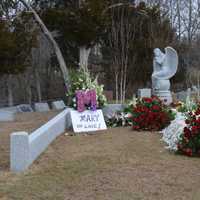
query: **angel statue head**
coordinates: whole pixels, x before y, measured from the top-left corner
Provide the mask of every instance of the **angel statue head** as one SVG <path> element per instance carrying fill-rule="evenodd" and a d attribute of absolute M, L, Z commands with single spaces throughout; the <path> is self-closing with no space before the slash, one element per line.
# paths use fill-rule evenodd
<path fill-rule="evenodd" d="M 154 51 L 154 56 L 157 57 L 163 56 L 163 55 L 162 51 L 158 48 L 155 48 Z"/>
<path fill-rule="evenodd" d="M 165 54 L 163 53 L 162 52 L 159 48 L 155 48 L 154 51 L 154 57 L 153 70 L 153 74 L 154 74 L 159 71 L 161 70 L 162 66 L 163 63 L 165 58 Z"/>

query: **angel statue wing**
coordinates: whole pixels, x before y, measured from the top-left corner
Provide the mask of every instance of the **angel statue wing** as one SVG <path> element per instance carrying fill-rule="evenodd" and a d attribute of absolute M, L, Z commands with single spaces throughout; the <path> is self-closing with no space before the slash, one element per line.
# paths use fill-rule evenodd
<path fill-rule="evenodd" d="M 178 56 L 176 50 L 171 47 L 166 47 L 165 49 L 166 59 L 164 65 L 166 65 L 168 69 L 168 73 L 167 73 L 165 78 L 168 79 L 172 78 L 176 73 L 178 68 Z"/>
<path fill-rule="evenodd" d="M 175 50 L 171 47 L 166 47 L 165 50 L 165 59 L 162 65 L 163 65 L 161 70 L 157 73 L 156 74 L 155 76 L 159 79 L 169 79 L 173 77 L 177 71 L 178 65 L 178 56 L 176 50 Z"/>

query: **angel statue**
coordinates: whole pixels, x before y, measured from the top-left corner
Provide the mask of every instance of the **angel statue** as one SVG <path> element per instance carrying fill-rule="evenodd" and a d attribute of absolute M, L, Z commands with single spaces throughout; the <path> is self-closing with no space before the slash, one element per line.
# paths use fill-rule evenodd
<path fill-rule="evenodd" d="M 176 51 L 171 47 L 166 47 L 165 49 L 165 53 L 164 53 L 158 48 L 154 49 L 153 71 L 152 78 L 152 85 L 153 95 L 155 95 L 157 96 L 167 104 L 170 105 L 168 104 L 172 103 L 172 96 L 170 90 L 170 83 L 169 79 L 173 77 L 176 74 L 178 66 L 178 56 Z"/>

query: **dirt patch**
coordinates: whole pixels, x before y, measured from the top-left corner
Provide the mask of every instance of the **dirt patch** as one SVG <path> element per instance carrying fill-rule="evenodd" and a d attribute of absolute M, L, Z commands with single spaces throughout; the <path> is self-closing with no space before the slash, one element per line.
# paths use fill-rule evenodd
<path fill-rule="evenodd" d="M 161 136 L 157 133 L 132 132 L 129 128 L 117 128 L 101 132 L 95 135 L 86 136 L 82 135 L 74 136 L 61 136 L 52 143 L 49 147 L 31 167 L 29 170 L 24 173 L 16 175 L 9 172 L 4 172 L 0 173 L 0 198 L 4 199 L 25 200 L 29 199 L 34 200 L 92 200 L 200 200 L 200 160 L 197 158 L 190 158 L 173 154 L 164 149 L 164 146 L 160 140 Z"/>
<path fill-rule="evenodd" d="M 10 143 L 10 134 L 12 134 L 14 132 L 21 131 L 25 131 L 29 133 L 30 133 L 41 126 L 54 116 L 60 112 L 57 111 L 49 111 L 51 112 L 38 113 L 32 112 L 34 113 L 25 113 L 17 114 L 16 121 L 12 122 L 0 122 L 0 171 L 3 170 L 8 170 L 9 168 L 9 163 Z"/>

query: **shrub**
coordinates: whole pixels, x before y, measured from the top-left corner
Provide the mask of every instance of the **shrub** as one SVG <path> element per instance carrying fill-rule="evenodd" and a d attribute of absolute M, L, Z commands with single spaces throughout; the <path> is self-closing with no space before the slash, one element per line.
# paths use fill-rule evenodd
<path fill-rule="evenodd" d="M 165 105 L 161 102 L 161 100 L 156 97 L 151 97 L 153 98 L 143 98 L 138 100 L 136 106 L 132 108 L 132 118 L 131 116 L 133 126 L 133 130 L 140 130 L 157 131 L 161 130 L 167 126 L 168 124 L 169 126 L 170 121 L 174 119 L 175 115 L 170 108 Z"/>
<path fill-rule="evenodd" d="M 189 113 L 185 122 L 186 122 L 186 127 L 185 127 L 183 132 L 182 135 L 181 135 L 177 145 L 178 150 L 178 154 L 179 153 L 189 156 L 200 156 L 200 107 L 198 104 L 198 107 L 196 111 L 195 112 L 191 112 Z"/>

